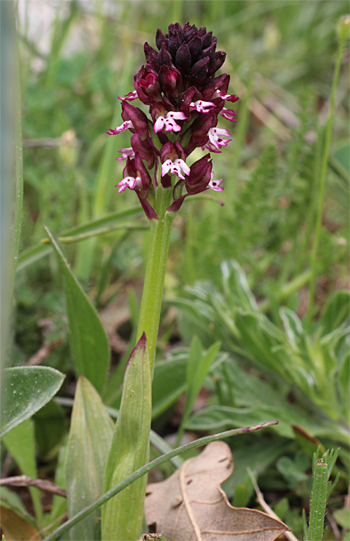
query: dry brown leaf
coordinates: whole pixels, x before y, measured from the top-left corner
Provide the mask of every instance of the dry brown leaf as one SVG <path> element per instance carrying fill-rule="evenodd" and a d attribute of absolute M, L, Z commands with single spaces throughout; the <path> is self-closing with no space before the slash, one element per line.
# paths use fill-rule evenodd
<path fill-rule="evenodd" d="M 41 539 L 40 532 L 35 528 L 20 517 L 13 511 L 0 505 L 0 512 L 1 520 L 0 524 L 6 541 L 37 541 Z"/>
<path fill-rule="evenodd" d="M 148 526 L 155 524 L 157 532 L 162 531 L 168 541 L 250 541 L 273 541 L 289 529 L 286 525 L 262 512 L 245 508 L 235 508 L 230 505 L 224 492 L 220 487 L 221 483 L 229 477 L 233 470 L 232 456 L 229 447 L 226 443 L 219 441 L 210 443 L 200 455 L 185 462 L 181 468 L 165 481 L 148 485 L 145 506 L 146 519 Z"/>

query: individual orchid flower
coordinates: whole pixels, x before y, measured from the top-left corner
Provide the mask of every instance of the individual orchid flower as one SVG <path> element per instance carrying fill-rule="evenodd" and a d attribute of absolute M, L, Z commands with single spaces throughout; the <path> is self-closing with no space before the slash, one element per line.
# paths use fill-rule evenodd
<path fill-rule="evenodd" d="M 216 90 L 212 98 L 213 99 L 220 97 L 221 99 L 229 101 L 234 103 L 235 102 L 239 100 L 239 97 L 238 97 L 233 94 L 234 95 L 230 95 L 224 92 L 225 91 Z"/>
<path fill-rule="evenodd" d="M 124 121 L 121 125 L 116 127 L 115 129 L 110 129 L 109 131 L 105 132 L 110 135 L 114 135 L 118 134 L 127 129 L 132 128 L 134 127 L 131 121 Z"/>
<path fill-rule="evenodd" d="M 201 100 L 197 100 L 199 101 L 191 102 L 189 108 L 193 109 L 200 113 L 209 113 L 212 109 L 216 107 L 214 103 Z"/>
<path fill-rule="evenodd" d="M 190 171 L 190 167 L 186 164 L 184 160 L 178 158 L 174 160 L 174 162 L 170 159 L 167 160 L 163 163 L 162 168 L 162 177 L 164 176 L 170 171 L 171 174 L 176 174 L 180 180 L 185 180 L 185 178 L 182 174 L 182 172 L 189 176 Z"/>
<path fill-rule="evenodd" d="M 223 179 L 218 180 L 214 180 L 215 174 L 214 176 L 214 172 L 211 172 L 211 180 L 208 185 L 209 188 L 217 192 L 220 192 L 224 190 L 224 187 L 220 187 L 220 185 L 223 180 Z"/>
<path fill-rule="evenodd" d="M 127 159 L 129 157 L 134 157 L 135 155 L 134 151 L 132 147 L 127 147 L 129 148 L 124 148 L 118 151 L 118 152 L 122 153 L 122 155 L 121 157 L 117 157 L 116 160 L 119 161 Z"/>
<path fill-rule="evenodd" d="M 226 147 L 227 145 L 232 139 L 223 139 L 223 137 L 230 137 L 230 135 L 227 129 L 220 128 L 214 127 L 209 130 L 208 135 L 210 143 L 218 150 L 222 147 Z"/>
<path fill-rule="evenodd" d="M 118 96 L 118 99 L 122 101 L 132 101 L 138 98 L 138 96 L 136 90 L 130 92 L 124 96 Z"/>
<path fill-rule="evenodd" d="M 169 111 L 164 118 L 164 116 L 159 116 L 154 124 L 154 128 L 155 134 L 162 130 L 165 125 L 165 131 L 168 132 L 172 131 L 177 132 L 181 131 L 181 126 L 176 123 L 175 120 L 186 120 L 187 118 L 183 112 Z"/>
<path fill-rule="evenodd" d="M 232 122 L 236 121 L 236 119 L 234 118 L 236 115 L 235 111 L 224 107 L 220 112 L 220 115 L 224 117 L 226 119 L 231 121 Z"/>
<path fill-rule="evenodd" d="M 124 178 L 123 178 L 121 182 L 120 182 L 114 187 L 119 187 L 118 193 L 120 193 L 126 189 L 127 188 L 131 189 L 129 190 L 134 190 L 136 187 L 141 185 L 141 177 L 136 176 L 136 178 L 129 176 Z"/>

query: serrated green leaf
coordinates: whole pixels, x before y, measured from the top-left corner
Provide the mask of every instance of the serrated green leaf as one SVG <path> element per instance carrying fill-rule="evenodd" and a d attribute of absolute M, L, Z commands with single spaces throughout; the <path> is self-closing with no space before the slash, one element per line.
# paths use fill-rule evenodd
<path fill-rule="evenodd" d="M 349 314 L 350 292 L 346 290 L 337 290 L 329 297 L 322 311 L 320 322 L 322 327 L 322 334 L 325 335 L 331 333 L 339 327 L 349 318 Z"/>
<path fill-rule="evenodd" d="M 4 407 L 1 418 L 1 429 L 0 436 L 2 436 L 20 423 L 29 418 L 51 400 L 61 386 L 65 376 L 55 369 L 48 367 L 17 367 L 5 369 L 4 395 L 3 400 Z"/>
<path fill-rule="evenodd" d="M 149 439 L 151 419 L 151 378 L 149 357 L 146 338 L 144 333 L 131 355 L 127 365 L 124 379 L 122 399 L 104 478 L 104 493 L 116 485 L 139 468 L 147 463 L 149 459 Z M 139 538 L 141 532 L 145 494 L 147 479 L 143 477 L 132 484 L 114 498 L 107 502 L 102 509 L 102 540 L 106 541 L 115 538 L 115 532 L 118 532 L 118 541 L 126 541 Z"/>
<path fill-rule="evenodd" d="M 58 259 L 65 278 L 65 291 L 72 347 L 78 374 L 83 375 L 92 383 L 99 393 L 101 391 L 105 381 L 109 366 L 110 358 L 110 350 L 107 336 L 105 331 L 96 311 L 76 278 L 72 272 L 69 264 L 58 242 L 55 237 L 48 228 L 45 228 L 50 239 Z"/>
<path fill-rule="evenodd" d="M 15 427 L 3 437 L 3 442 L 19 467 L 22 474 L 35 479 L 37 478 L 37 474 L 35 450 L 35 445 L 34 422 L 30 419 L 27 420 Z M 38 524 L 40 527 L 43 516 L 40 493 L 38 488 L 33 487 L 29 487 L 34 506 L 36 516 Z"/>
<path fill-rule="evenodd" d="M 65 471 L 68 509 L 68 517 L 73 516 L 87 505 L 93 502 L 102 494 L 103 478 L 113 434 L 113 423 L 100 397 L 92 385 L 85 377 L 81 376 L 78 381 L 73 408 L 70 432 L 67 447 Z M 89 541 L 100 540 L 101 536 L 100 531 L 100 510 L 98 510 L 72 528 L 70 534 L 71 541 L 80 541 L 84 539 Z"/>

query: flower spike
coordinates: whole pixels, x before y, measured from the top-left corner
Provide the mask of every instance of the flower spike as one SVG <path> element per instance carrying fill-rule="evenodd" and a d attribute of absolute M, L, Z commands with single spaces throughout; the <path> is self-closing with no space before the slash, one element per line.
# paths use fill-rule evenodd
<path fill-rule="evenodd" d="M 220 153 L 232 140 L 228 130 L 218 126 L 218 118 L 235 122 L 235 110 L 225 107 L 225 102 L 235 103 L 239 98 L 234 94 L 229 94 L 230 75 L 225 74 L 215 75 L 225 61 L 226 53 L 217 49 L 217 38 L 204 27 L 198 28 L 194 25 L 170 24 L 166 33 L 159 29 L 156 34 L 156 48 L 144 43 L 145 63 L 134 76 L 134 89 L 119 99 L 122 103 L 122 124 L 108 131 L 111 136 L 129 129 L 132 135 L 130 147 L 121 149 L 117 161 L 126 160 L 123 177 L 117 185 L 119 194 L 127 188 L 136 193 L 147 217 L 151 219 L 158 219 L 156 210 L 157 204 L 156 192 L 160 188 L 171 191 L 172 202 L 168 209 L 169 212 L 177 212 L 187 197 L 210 189 L 216 192 L 223 192 L 222 179 L 216 180 L 212 171 L 211 155 Z M 189 167 L 186 160 L 196 148 L 208 152 Z M 149 115 L 130 103 L 138 99 L 148 108 Z"/>

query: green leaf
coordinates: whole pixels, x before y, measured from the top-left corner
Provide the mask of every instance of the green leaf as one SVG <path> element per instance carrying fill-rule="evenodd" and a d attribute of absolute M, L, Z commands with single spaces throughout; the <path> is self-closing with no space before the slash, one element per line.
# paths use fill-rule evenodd
<path fill-rule="evenodd" d="M 48 367 L 17 367 L 5 369 L 5 373 L 4 396 L 3 400 L 4 406 L 1 419 L 1 429 L 0 436 L 2 436 L 19 424 L 30 417 L 47 403 L 57 392 L 61 386 L 65 376 L 55 369 Z"/>
<path fill-rule="evenodd" d="M 318 459 L 315 464 L 313 471 L 313 485 L 310 500 L 310 513 L 309 520 L 308 541 L 320 541 L 323 539 L 324 523 L 325 511 L 327 500 L 327 480 L 328 482 L 327 464 L 323 463 L 323 459 Z"/>
<path fill-rule="evenodd" d="M 350 292 L 346 290 L 337 290 L 329 297 L 322 311 L 321 318 L 322 333 L 324 335 L 328 334 L 332 332 L 342 325 L 349 317 L 349 310 Z"/>
<path fill-rule="evenodd" d="M 333 512 L 333 516 L 336 521 L 340 526 L 346 530 L 350 530 L 350 516 L 349 509 L 339 509 Z"/>
<path fill-rule="evenodd" d="M 79 375 L 83 375 L 93 384 L 97 391 L 101 391 L 105 381 L 109 366 L 110 358 L 110 350 L 107 336 L 102 324 L 95 309 L 86 295 L 78 281 L 72 272 L 68 263 L 56 239 L 47 227 L 45 227 L 57 256 L 65 278 L 65 291 L 72 347 L 75 359 L 77 371 Z"/>
<path fill-rule="evenodd" d="M 241 266 L 234 260 L 223 261 L 221 265 L 223 288 L 227 299 L 233 311 L 238 308 L 238 307 L 246 311 L 257 311 L 258 307 L 254 297 L 249 287 L 245 273 Z"/>
<path fill-rule="evenodd" d="M 36 479 L 37 477 L 37 473 L 35 451 L 35 444 L 34 423 L 30 418 L 26 420 L 14 428 L 3 437 L 3 442 L 19 467 L 23 475 Z M 38 488 L 33 487 L 29 487 L 34 506 L 36 516 L 38 525 L 40 526 L 43 516 L 40 493 Z"/>
<path fill-rule="evenodd" d="M 55 449 L 62 438 L 65 431 L 65 420 L 63 410 L 56 401 L 52 400 L 35 414 L 33 418 L 35 426 L 35 435 L 37 447 L 37 452 L 39 457 L 46 457 L 51 452 L 55 452 Z"/>
<path fill-rule="evenodd" d="M 81 376 L 78 381 L 73 408 L 70 432 L 67 447 L 65 472 L 68 510 L 68 516 L 72 517 L 87 505 L 95 501 L 102 494 L 103 478 L 113 434 L 113 422 L 95 389 L 85 377 Z M 100 540 L 100 509 L 75 526 L 70 532 L 71 540 Z"/>
<path fill-rule="evenodd" d="M 113 230 L 117 225 L 125 220 L 132 218 L 135 218 L 142 215 L 143 211 L 139 204 L 136 206 L 109 214 L 102 217 L 71 228 L 59 233 L 59 238 L 64 237 L 69 237 L 80 236 L 80 240 L 86 239 L 86 235 L 90 236 L 102 234 Z M 53 251 L 53 247 L 44 243 L 40 243 L 22 252 L 19 256 L 17 270 L 19 272 L 31 264 L 52 253 Z"/>
<path fill-rule="evenodd" d="M 187 354 L 168 360 L 168 361 L 156 363 L 154 369 L 154 375 L 152 385 L 152 419 L 157 417 L 166 410 L 184 393 L 187 387 L 186 378 L 186 374 Z"/>
<path fill-rule="evenodd" d="M 127 365 L 124 380 L 121 404 L 108 460 L 104 481 L 104 491 L 107 491 L 148 462 L 149 458 L 149 439 L 151 419 L 151 378 L 149 357 L 146 338 L 144 333 L 131 355 Z M 102 540 L 109 540 L 115 538 L 115 532 L 118 532 L 118 541 L 126 541 L 139 538 L 141 532 L 145 494 L 147 479 L 143 477 L 131 485 L 116 497 L 109 501 L 102 509 Z"/>
<path fill-rule="evenodd" d="M 65 514 L 67 510 L 67 499 L 62 497 L 58 495 L 54 495 L 50 512 L 44 515 L 44 525 L 48 532 L 53 531 L 57 526 L 58 521 L 61 519 L 61 521 L 65 518 Z M 58 457 L 58 460 L 55 472 L 55 484 L 61 488 L 65 490 L 66 487 L 65 482 L 65 462 L 67 446 L 67 440 L 65 445 L 61 446 Z"/>

